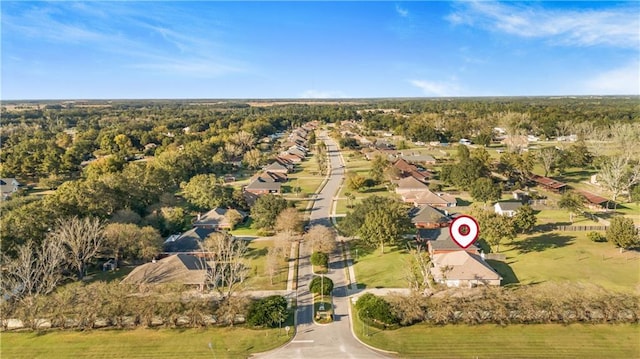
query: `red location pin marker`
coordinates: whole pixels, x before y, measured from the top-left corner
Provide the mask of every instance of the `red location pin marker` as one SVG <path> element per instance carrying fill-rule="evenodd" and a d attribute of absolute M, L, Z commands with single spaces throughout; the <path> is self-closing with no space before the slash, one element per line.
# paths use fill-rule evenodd
<path fill-rule="evenodd" d="M 473 217 L 463 215 L 456 218 L 451 224 L 449 228 L 450 235 L 454 242 L 459 246 L 464 249 L 465 249 L 475 242 L 477 240 L 479 233 L 479 226 L 477 222 Z"/>

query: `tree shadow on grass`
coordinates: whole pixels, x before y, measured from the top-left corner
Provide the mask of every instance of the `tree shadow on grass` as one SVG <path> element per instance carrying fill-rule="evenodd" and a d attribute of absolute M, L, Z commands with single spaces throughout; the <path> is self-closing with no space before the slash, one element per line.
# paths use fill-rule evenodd
<path fill-rule="evenodd" d="M 519 283 L 519 279 L 517 277 L 515 273 L 510 266 L 506 263 L 502 261 L 494 260 L 486 260 L 486 263 L 490 265 L 494 270 L 500 274 L 503 278 L 501 282 L 502 285 L 515 284 Z"/>
<path fill-rule="evenodd" d="M 268 252 L 268 248 L 267 247 L 259 248 L 254 248 L 248 247 L 245 256 L 245 258 L 251 259 L 261 257 L 261 256 L 265 256 Z"/>
<path fill-rule="evenodd" d="M 571 245 L 575 238 L 568 235 L 562 235 L 555 233 L 548 233 L 527 238 L 512 244 L 513 248 L 517 250 L 521 253 L 540 252 L 552 248 L 557 248 Z"/>

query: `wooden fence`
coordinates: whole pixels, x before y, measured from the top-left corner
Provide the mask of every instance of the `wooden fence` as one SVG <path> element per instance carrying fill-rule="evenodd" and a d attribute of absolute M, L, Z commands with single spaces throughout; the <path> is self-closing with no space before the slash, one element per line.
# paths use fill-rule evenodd
<path fill-rule="evenodd" d="M 556 226 L 555 229 L 559 231 L 606 231 L 608 227 L 606 226 L 580 226 L 573 225 L 569 226 Z"/>

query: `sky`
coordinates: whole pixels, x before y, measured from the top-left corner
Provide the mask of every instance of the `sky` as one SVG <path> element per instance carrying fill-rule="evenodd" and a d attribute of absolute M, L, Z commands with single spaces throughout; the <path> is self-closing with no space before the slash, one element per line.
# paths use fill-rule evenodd
<path fill-rule="evenodd" d="M 612 95 L 640 95 L 640 2 L 515 2 L 466 1 L 456 2 L 246 2 L 186 1 L 102 2 L 12 2 L 2 0 L 1 6 L 1 99 L 161 99 L 184 98 L 244 99 L 257 98 L 346 98 Z"/>

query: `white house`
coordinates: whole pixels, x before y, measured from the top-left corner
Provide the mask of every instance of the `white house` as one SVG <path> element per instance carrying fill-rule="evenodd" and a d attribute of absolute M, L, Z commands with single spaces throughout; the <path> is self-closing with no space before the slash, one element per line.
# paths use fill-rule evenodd
<path fill-rule="evenodd" d="M 520 207 L 522 207 L 522 203 L 520 202 L 498 202 L 494 204 L 494 209 L 497 214 L 504 216 L 512 217 L 516 214 Z"/>

